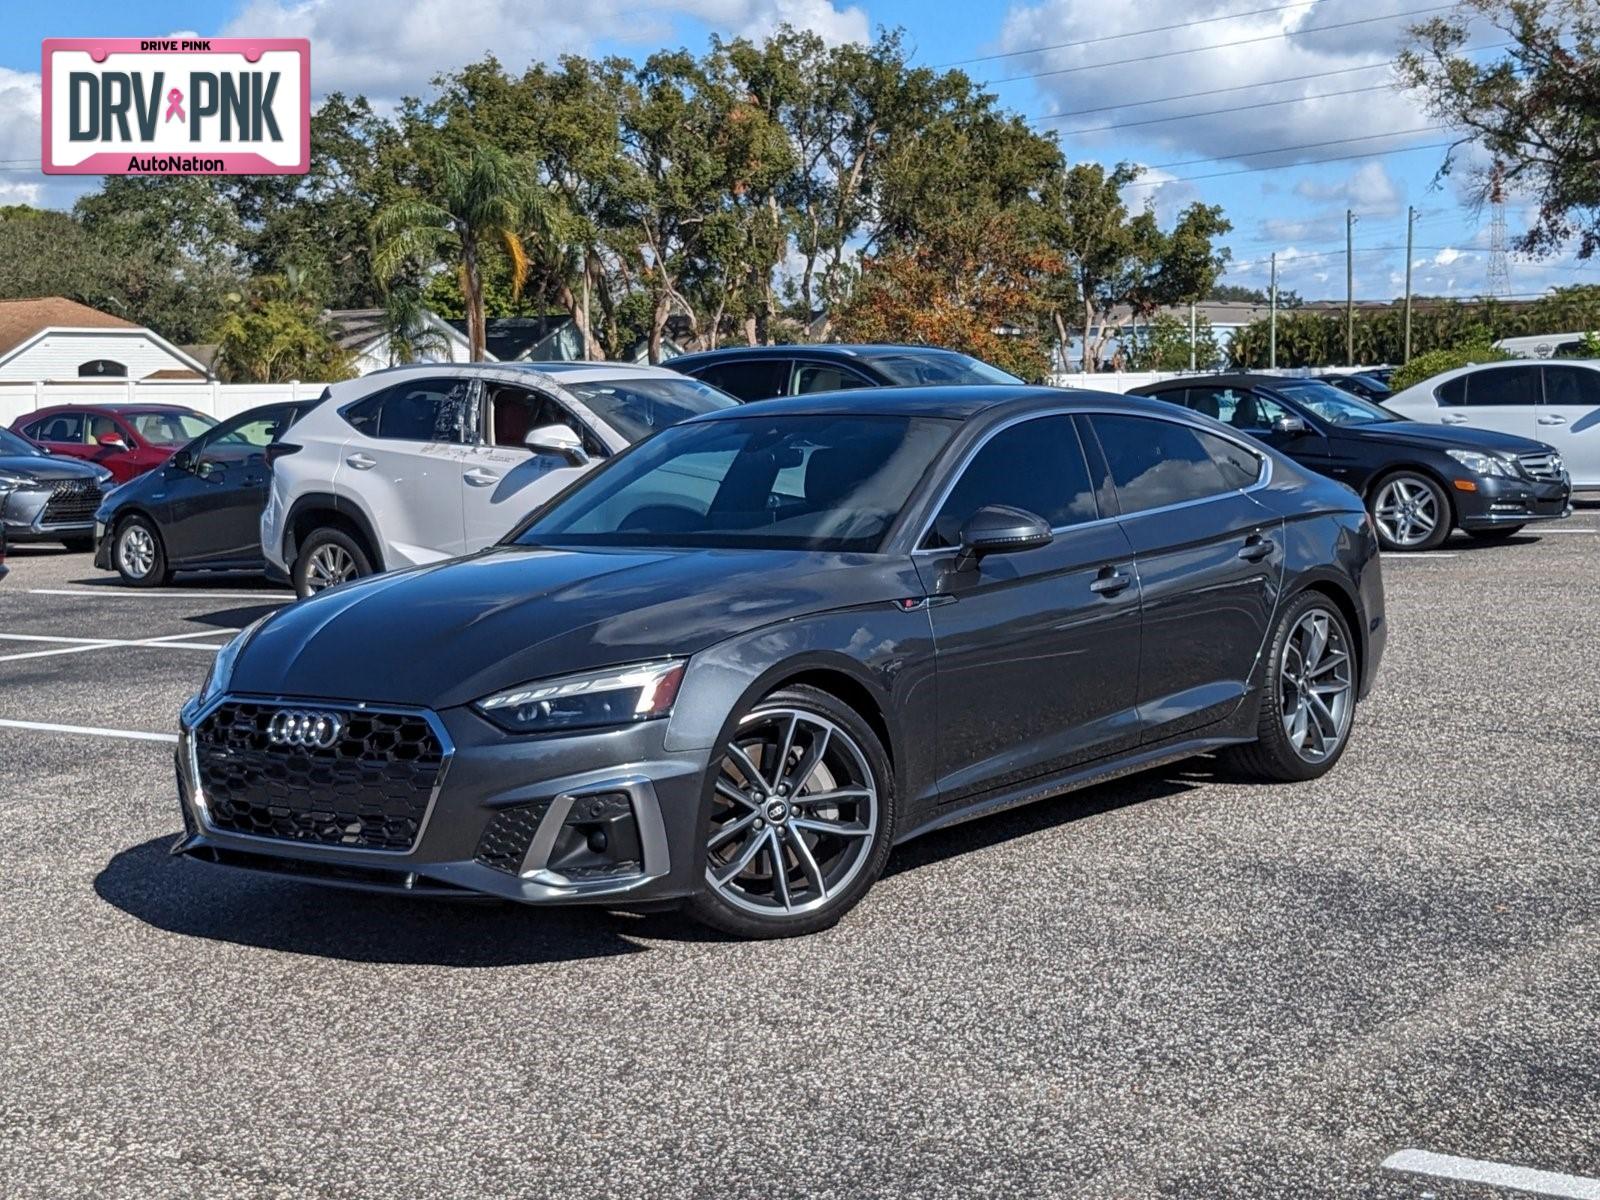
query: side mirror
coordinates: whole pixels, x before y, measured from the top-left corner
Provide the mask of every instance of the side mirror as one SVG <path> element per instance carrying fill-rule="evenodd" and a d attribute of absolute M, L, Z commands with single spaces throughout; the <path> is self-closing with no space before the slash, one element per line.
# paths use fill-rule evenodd
<path fill-rule="evenodd" d="M 553 455 L 566 458 L 570 464 L 577 466 L 587 465 L 590 457 L 583 448 L 581 438 L 573 429 L 563 424 L 551 424 L 532 429 L 526 436 L 524 444 L 535 453 Z"/>
<path fill-rule="evenodd" d="M 170 461 L 174 468 L 184 471 L 192 471 L 194 464 L 193 454 L 188 449 L 180 449 L 174 453 Z"/>
<path fill-rule="evenodd" d="M 990 554 L 1015 552 L 1036 549 L 1052 543 L 1053 534 L 1047 523 L 1035 514 L 1015 507 L 993 505 L 983 507 L 971 514 L 961 528 L 961 546 L 956 565 L 956 570 L 965 570 L 976 565 L 980 559 Z"/>
<path fill-rule="evenodd" d="M 97 444 L 103 447 L 124 451 L 128 449 L 127 443 L 119 433 L 113 432 L 100 435 L 96 440 Z"/>
<path fill-rule="evenodd" d="M 1305 421 L 1297 415 L 1283 415 L 1274 419 L 1271 426 L 1272 432 L 1279 434 L 1296 434 L 1306 432 L 1307 428 Z"/>

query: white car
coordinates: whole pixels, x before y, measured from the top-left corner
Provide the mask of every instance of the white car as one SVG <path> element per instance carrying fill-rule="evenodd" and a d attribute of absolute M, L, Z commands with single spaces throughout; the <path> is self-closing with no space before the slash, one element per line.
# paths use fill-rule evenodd
<path fill-rule="evenodd" d="M 1467 425 L 1536 439 L 1554 447 L 1564 462 L 1575 491 L 1600 489 L 1600 360 L 1563 360 L 1542 362 L 1508 362 L 1475 365 L 1444 372 L 1383 400 L 1383 406 L 1413 420 L 1444 425 Z"/>
<path fill-rule="evenodd" d="M 366 574 L 458 556 L 493 544 L 542 503 L 599 461 L 678 421 L 738 403 L 722 391 L 663 368 L 613 363 L 555 362 L 534 364 L 419 364 L 386 370 L 330 387 L 329 397 L 272 448 L 272 488 L 261 521 L 261 542 L 270 570 L 288 576 L 300 596 Z"/>

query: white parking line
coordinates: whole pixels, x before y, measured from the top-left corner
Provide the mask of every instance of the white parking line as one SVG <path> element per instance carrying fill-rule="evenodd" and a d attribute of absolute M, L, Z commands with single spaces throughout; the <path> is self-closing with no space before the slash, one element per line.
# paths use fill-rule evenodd
<path fill-rule="evenodd" d="M 89 652 L 96 650 L 119 647 L 195 650 L 216 652 L 222 648 L 222 644 L 204 643 L 191 643 L 189 639 L 218 636 L 227 631 L 215 630 L 202 630 L 144 639 L 105 639 L 47 638 L 40 635 L 14 635 L 0 634 L 0 639 L 32 642 L 47 641 L 69 644 L 55 648 L 0 656 L 0 662 L 5 662 Z"/>
<path fill-rule="evenodd" d="M 1564 535 L 1584 535 L 1591 536 L 1600 535 L 1600 528 L 1592 528 L 1575 527 L 1571 528 L 1542 529 L 1534 532 L 1535 536 Z"/>
<path fill-rule="evenodd" d="M 1564 1200 L 1600 1200 L 1600 1179 L 1568 1175 L 1512 1165 L 1435 1153 L 1416 1149 L 1404 1149 L 1389 1157 L 1381 1164 L 1384 1169 L 1511 1189 Z"/>
<path fill-rule="evenodd" d="M 1447 552 L 1430 551 L 1419 553 L 1383 553 L 1379 556 L 1385 563 L 1392 562 L 1411 561 L 1424 562 L 1445 559 L 1451 559 L 1459 556 L 1459 552 Z"/>
<path fill-rule="evenodd" d="M 280 602 L 292 601 L 295 597 L 292 592 L 265 591 L 255 592 L 221 592 L 190 590 L 121 589 L 106 587 L 67 589 L 29 589 L 29 594 L 39 595 L 133 599 L 160 598 L 216 599 L 238 599 Z"/>
<path fill-rule="evenodd" d="M 69 725 L 6 719 L 0 718 L 0 728 L 8 728 L 33 731 L 52 732 L 170 743 L 178 741 L 176 734 Z"/>

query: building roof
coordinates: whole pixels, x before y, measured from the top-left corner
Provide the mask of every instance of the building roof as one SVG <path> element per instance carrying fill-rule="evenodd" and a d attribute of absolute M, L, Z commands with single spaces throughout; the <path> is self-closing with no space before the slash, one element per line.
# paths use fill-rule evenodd
<path fill-rule="evenodd" d="M 90 307 L 64 297 L 54 296 L 36 298 L 0 301 L 0 357 L 6 354 L 49 328 L 95 329 L 141 329 L 135 323 Z"/>
<path fill-rule="evenodd" d="M 571 318 L 566 316 L 488 318 L 485 323 L 485 346 L 487 351 L 500 361 L 509 362 L 529 356 L 547 339 L 571 323 Z M 467 337 L 467 322 L 462 319 L 453 319 L 445 322 L 463 336 Z"/>

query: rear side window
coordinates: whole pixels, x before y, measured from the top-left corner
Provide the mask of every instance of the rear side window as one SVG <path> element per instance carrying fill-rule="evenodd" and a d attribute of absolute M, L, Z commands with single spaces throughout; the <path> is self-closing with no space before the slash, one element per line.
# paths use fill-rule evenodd
<path fill-rule="evenodd" d="M 343 410 L 343 417 L 359 432 L 371 438 L 431 443 L 464 443 L 470 440 L 472 386 L 469 380 L 423 379 L 393 386 L 354 403 Z"/>
<path fill-rule="evenodd" d="M 1238 486 L 1230 483 L 1195 429 L 1171 422 L 1132 416 L 1096 414 L 1089 417 L 1107 461 L 1124 515 L 1218 495 Z"/>
<path fill-rule="evenodd" d="M 1600 407 L 1600 371 L 1571 366 L 1548 366 L 1544 369 L 1544 403 L 1548 405 L 1593 408 Z"/>
<path fill-rule="evenodd" d="M 1468 382 L 1468 375 L 1462 375 L 1447 381 L 1436 388 L 1434 393 L 1436 401 L 1440 407 L 1460 407 L 1465 405 Z"/>
<path fill-rule="evenodd" d="M 24 431 L 26 435 L 35 441 L 63 443 L 82 443 L 84 439 L 84 421 L 82 413 L 58 413 L 28 425 Z"/>
<path fill-rule="evenodd" d="M 1083 451 L 1070 416 L 1049 416 L 1026 421 L 1002 430 L 989 439 L 966 466 L 954 488 L 944 502 L 925 541 L 924 549 L 958 546 L 962 524 L 978 509 L 988 505 L 1008 505 L 1036 514 L 1055 529 L 1096 519 L 1099 514 Z"/>
<path fill-rule="evenodd" d="M 1251 486 L 1259 481 L 1263 468 L 1263 461 L 1257 454 L 1226 438 L 1201 432 L 1196 435 L 1222 474 L 1225 483 L 1231 488 L 1243 488 Z"/>
<path fill-rule="evenodd" d="M 1540 367 L 1531 365 L 1505 367 L 1472 373 L 1467 388 L 1465 402 L 1468 407 L 1531 407 L 1539 402 L 1541 390 Z"/>
<path fill-rule="evenodd" d="M 690 369 L 690 374 L 744 401 L 753 401 L 786 395 L 792 362 L 784 358 L 753 361 L 732 361 L 713 364 L 700 369 Z"/>

